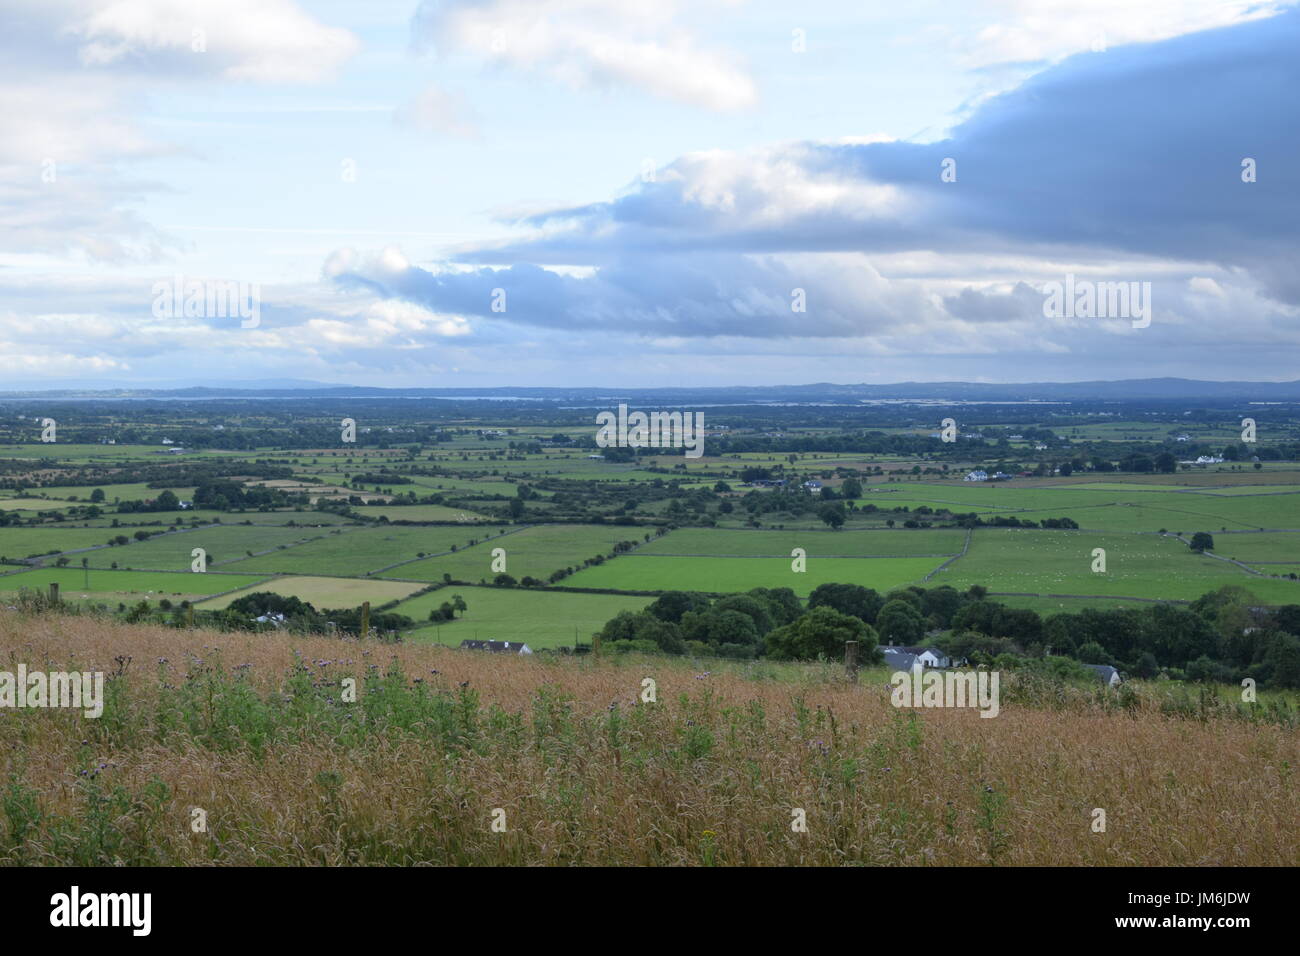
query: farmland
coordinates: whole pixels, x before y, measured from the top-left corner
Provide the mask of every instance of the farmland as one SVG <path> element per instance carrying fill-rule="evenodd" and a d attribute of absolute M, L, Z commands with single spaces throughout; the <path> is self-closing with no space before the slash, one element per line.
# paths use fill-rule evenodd
<path fill-rule="evenodd" d="M 789 587 L 802 597 L 822 583 L 854 583 L 883 591 L 918 582 L 941 563 L 942 558 L 838 558 L 810 559 L 806 571 L 801 573 L 792 571 L 790 558 L 728 558 L 632 555 L 580 572 L 568 581 L 572 586 L 634 590 L 697 590 L 721 593 L 744 591 L 756 587 Z"/>
<path fill-rule="evenodd" d="M 97 602 L 109 602 L 170 599 L 174 602 L 181 600 L 194 600 L 229 590 L 246 588 L 265 579 L 254 575 L 177 572 L 66 569 L 41 569 L 0 576 L 0 593 L 12 594 L 22 589 L 41 591 L 53 583 L 59 584 L 65 599 L 73 601 L 85 599 Z"/>
<path fill-rule="evenodd" d="M 528 638 L 540 649 L 584 649 L 619 611 L 640 611 L 662 592 L 744 593 L 756 589 L 788 589 L 803 606 L 823 586 L 856 585 L 886 597 L 900 589 L 951 588 L 1040 614 L 1187 604 L 1223 587 L 1239 588 L 1265 607 L 1296 603 L 1300 565 L 1300 418 L 1280 417 L 1257 449 L 1233 441 L 1234 411 L 1207 412 L 1201 424 L 1133 405 L 1126 420 L 1095 421 L 1086 403 L 1030 423 L 1016 407 L 981 409 L 977 441 L 945 446 L 933 436 L 934 409 L 733 406 L 709 413 L 727 425 L 700 459 L 659 452 L 621 456 L 594 452 L 588 412 L 558 406 L 378 401 L 361 443 L 330 446 L 342 408 L 302 418 L 302 407 L 219 402 L 171 419 L 164 405 L 148 412 L 155 443 L 105 444 L 113 429 L 99 416 L 72 440 L 43 445 L 0 428 L 0 553 L 14 589 L 60 581 L 65 601 L 156 606 L 165 594 L 197 602 L 196 611 L 234 627 L 225 611 L 235 599 L 265 592 L 322 609 L 384 608 L 407 641 L 448 640 L 476 630 L 498 639 Z M 203 548 L 213 578 L 200 587 L 160 572 L 190 572 L 195 548 Z M 452 593 L 474 594 L 468 614 L 430 622 Z M 962 479 L 979 465 L 1015 477 L 982 483 Z M 1188 547 L 1197 531 L 1215 536 L 1206 555 Z M 1207 465 L 1182 460 L 1194 453 L 1224 460 Z M 244 433 L 278 441 L 247 448 Z M 1105 570 L 1093 570 L 1097 550 L 1106 552 Z M 746 651 L 762 658 L 761 640 Z"/>
<path fill-rule="evenodd" d="M 255 586 L 197 603 L 197 607 L 210 610 L 224 609 L 232 602 L 254 591 L 267 592 L 297 598 L 322 609 L 355 607 L 366 601 L 376 605 L 403 599 L 421 587 L 417 584 L 365 578 L 361 579 L 349 578 L 298 576 L 283 576 L 259 581 Z"/>
<path fill-rule="evenodd" d="M 503 572 L 517 578 L 530 576 L 544 579 L 553 572 L 581 564 L 585 559 L 606 554 L 618 542 L 631 536 L 628 530 L 608 527 L 569 525 L 543 526 L 520 529 L 503 535 L 499 528 L 497 535 L 481 539 L 479 544 L 398 567 L 385 572 L 381 576 L 436 582 L 449 574 L 453 580 L 472 582 L 492 579 L 496 573 L 492 569 L 494 550 L 499 548 L 505 551 Z"/>
<path fill-rule="evenodd" d="M 411 632 L 410 640 L 458 645 L 463 639 L 506 640 L 524 642 L 534 649 L 569 647 L 582 641 L 621 611 L 641 609 L 651 601 L 649 597 L 557 592 L 531 592 L 525 590 L 469 586 L 455 588 L 469 608 L 452 623 L 421 627 Z M 429 612 L 450 597 L 448 590 L 439 590 L 401 603 L 393 610 L 419 621 L 426 620 Z"/>
<path fill-rule="evenodd" d="M 1257 594 L 1278 603 L 1300 603 L 1300 581 L 1253 578 L 1232 565 L 1190 552 L 1184 543 L 1168 536 L 1103 534 L 1079 531 L 1042 531 L 1018 529 L 979 529 L 973 536 L 968 555 L 937 574 L 934 583 L 963 588 L 985 581 L 997 581 L 997 591 L 1190 600 L 1230 583 L 1245 586 Z M 1105 571 L 1093 571 L 1095 549 L 1105 550 Z"/>

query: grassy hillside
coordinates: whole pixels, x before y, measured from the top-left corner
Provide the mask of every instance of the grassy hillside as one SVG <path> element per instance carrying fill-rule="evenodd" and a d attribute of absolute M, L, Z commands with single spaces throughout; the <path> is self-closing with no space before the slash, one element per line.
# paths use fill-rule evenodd
<path fill-rule="evenodd" d="M 851 686 L 829 665 L 720 664 L 668 659 L 494 656 L 427 645 L 362 644 L 327 639 L 130 626 L 90 617 L 0 612 L 0 652 L 9 667 L 104 670 L 109 675 L 105 713 L 97 720 L 58 710 L 13 710 L 0 718 L 0 864 L 434 864 L 1175 865 L 1300 863 L 1300 743 L 1292 713 L 1255 721 L 1213 695 L 1139 684 L 1121 692 L 1006 678 L 999 717 L 985 720 L 972 710 L 892 708 L 880 671 Z M 191 832 L 192 809 L 206 811 L 207 833 Z M 357 702 L 343 702 L 342 679 L 357 680 Z M 640 700 L 646 677 L 657 681 L 657 703 Z M 791 832 L 794 809 L 806 811 L 807 833 Z M 1092 832 L 1093 809 L 1106 809 L 1107 831 Z M 490 826 L 497 809 L 504 811 L 504 833 Z"/>

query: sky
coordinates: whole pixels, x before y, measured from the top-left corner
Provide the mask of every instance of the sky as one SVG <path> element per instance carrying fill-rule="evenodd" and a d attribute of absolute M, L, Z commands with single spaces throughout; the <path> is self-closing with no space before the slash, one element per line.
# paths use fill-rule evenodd
<path fill-rule="evenodd" d="M 0 0 L 0 389 L 307 381 L 375 386 L 686 386 L 924 381 L 1026 382 L 1160 377 L 1272 381 L 1300 379 L 1300 105 L 1300 11 L 1293 0 L 911 0 L 907 3 L 626 0 Z M 1096 309 L 1052 306 L 1053 282 L 1081 297 L 1100 287 Z"/>

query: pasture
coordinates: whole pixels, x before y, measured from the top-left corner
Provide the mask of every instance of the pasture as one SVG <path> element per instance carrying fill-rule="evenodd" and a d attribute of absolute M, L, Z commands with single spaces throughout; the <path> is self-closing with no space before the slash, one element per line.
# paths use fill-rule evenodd
<path fill-rule="evenodd" d="M 489 533 L 492 529 L 440 526 L 426 527 L 389 527 L 340 529 L 321 538 L 281 551 L 236 562 L 230 569 L 241 571 L 310 574 L 364 575 L 401 562 L 415 560 L 420 553 L 433 554 L 450 550 L 451 546 L 466 547 L 471 539 Z M 407 578 L 415 575 L 400 573 L 396 568 L 391 576 Z"/>
<path fill-rule="evenodd" d="M 629 590 L 675 590 L 725 593 L 746 591 L 756 587 L 789 587 L 802 597 L 822 583 L 850 583 L 863 585 L 883 592 L 918 582 L 945 560 L 941 557 L 857 558 L 808 558 L 806 572 L 793 572 L 791 558 L 736 557 L 732 558 L 661 556 L 634 554 L 622 556 L 564 579 L 564 585 Z"/>
<path fill-rule="evenodd" d="M 533 649 L 571 647 L 578 641 L 590 642 L 591 635 L 623 610 L 636 611 L 653 601 L 650 597 L 540 591 L 512 588 L 449 586 L 405 601 L 392 610 L 396 613 L 408 615 L 418 621 L 426 621 L 430 612 L 459 593 L 467 604 L 467 610 L 453 622 L 424 626 L 406 634 L 406 640 L 457 645 L 465 639 L 524 641 Z"/>
<path fill-rule="evenodd" d="M 129 603 L 143 599 L 197 600 L 229 590 L 252 586 L 262 580 L 256 576 L 212 573 L 134 571 L 71 568 L 44 568 L 0 576 L 0 593 L 12 594 L 24 588 L 45 592 L 51 583 L 58 583 L 63 600 L 121 601 Z"/>
<path fill-rule="evenodd" d="M 284 547 L 328 533 L 325 529 L 293 528 L 224 524 L 203 526 L 192 529 L 156 535 L 143 541 L 135 541 L 127 545 L 100 549 L 77 557 L 87 558 L 91 567 L 107 567 L 114 562 L 121 568 L 180 571 L 189 571 L 193 560 L 192 551 L 197 548 L 205 549 L 209 569 L 247 557 L 248 552 L 258 552 Z M 118 534 L 131 534 L 118 529 Z"/>
<path fill-rule="evenodd" d="M 1039 595 L 1064 594 L 1192 600 L 1225 585 L 1238 585 L 1251 591 L 1267 603 L 1300 603 L 1300 583 L 1256 577 L 1227 562 L 1192 552 L 1185 543 L 1169 536 L 988 528 L 975 530 L 968 553 L 931 578 L 932 586 L 948 585 L 962 590 L 977 584 L 998 592 L 1026 592 Z M 1105 549 L 1106 571 L 1102 573 L 1092 571 L 1094 549 Z"/>
<path fill-rule="evenodd" d="M 897 530 L 843 531 L 741 530 L 685 528 L 653 540 L 638 548 L 637 555 L 690 555 L 724 557 L 788 557 L 794 548 L 803 548 L 809 557 L 859 557 L 952 555 L 960 552 L 966 533 L 961 530 Z"/>
<path fill-rule="evenodd" d="M 422 585 L 371 578 L 353 578 L 294 576 L 287 576 L 265 580 L 249 588 L 198 603 L 197 607 L 206 610 L 222 610 L 236 600 L 251 593 L 265 591 L 299 599 L 314 606 L 318 610 L 355 608 L 368 601 L 373 607 L 404 598 L 419 589 Z"/>
<path fill-rule="evenodd" d="M 492 580 L 496 573 L 492 568 L 494 548 L 505 549 L 505 572 L 519 580 L 528 575 L 545 580 L 553 571 L 570 567 L 580 567 L 585 559 L 609 553 L 617 542 L 624 540 L 641 540 L 645 530 L 639 528 L 598 525 L 557 525 L 525 526 L 508 534 L 482 538 L 477 546 L 403 565 L 385 572 L 380 576 L 433 582 L 443 580 L 444 574 L 450 574 L 452 579 L 472 583 Z"/>

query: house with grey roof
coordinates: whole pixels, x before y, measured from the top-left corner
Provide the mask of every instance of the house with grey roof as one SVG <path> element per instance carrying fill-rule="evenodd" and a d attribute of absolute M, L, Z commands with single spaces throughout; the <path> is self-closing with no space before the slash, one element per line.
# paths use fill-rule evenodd
<path fill-rule="evenodd" d="M 1085 665 L 1097 675 L 1098 679 L 1108 686 L 1117 686 L 1123 681 L 1117 669 L 1109 665 Z"/>
<path fill-rule="evenodd" d="M 534 652 L 524 643 L 520 642 L 481 640 L 463 640 L 460 645 L 460 649 L 484 650 L 494 653 L 532 654 Z"/>

